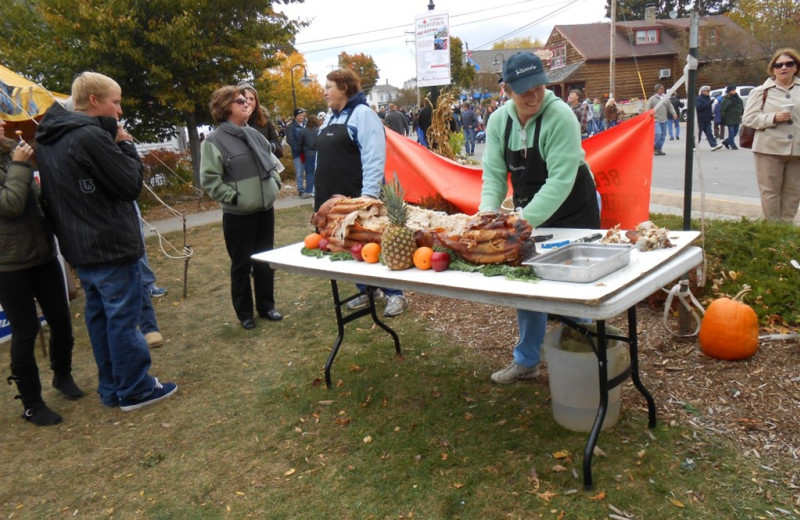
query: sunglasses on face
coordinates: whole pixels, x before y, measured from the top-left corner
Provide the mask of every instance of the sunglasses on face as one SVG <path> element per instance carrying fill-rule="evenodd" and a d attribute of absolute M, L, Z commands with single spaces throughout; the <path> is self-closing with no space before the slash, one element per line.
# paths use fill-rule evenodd
<path fill-rule="evenodd" d="M 778 62 L 774 63 L 773 68 L 777 69 L 784 68 L 791 68 L 795 66 L 797 62 L 793 61 L 788 61 L 784 62 Z"/>
<path fill-rule="evenodd" d="M 250 103 L 249 102 L 247 99 L 243 98 L 238 98 L 233 101 L 237 104 L 241 105 L 245 105 Z"/>

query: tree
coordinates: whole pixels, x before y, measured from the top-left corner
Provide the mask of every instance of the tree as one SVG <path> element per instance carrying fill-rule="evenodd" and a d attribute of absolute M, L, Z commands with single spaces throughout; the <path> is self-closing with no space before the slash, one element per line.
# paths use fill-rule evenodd
<path fill-rule="evenodd" d="M 272 112 L 272 116 L 282 117 L 287 120 L 291 118 L 293 108 L 292 99 L 292 70 L 294 66 L 294 82 L 297 105 L 314 114 L 320 111 L 327 111 L 323 88 L 318 81 L 317 75 L 308 70 L 303 54 L 293 53 L 287 56 L 283 54 L 278 55 L 281 60 L 279 65 L 264 72 L 255 85 L 259 92 L 259 101 L 266 108 Z M 303 75 L 304 68 L 312 82 L 309 86 L 304 87 L 298 82 Z"/>
<path fill-rule="evenodd" d="M 44 77 L 53 88 L 68 92 L 71 80 L 80 70 L 95 70 L 114 78 L 122 86 L 124 118 L 131 131 L 141 140 L 166 137 L 175 133 L 175 125 L 183 123 L 187 127 L 196 177 L 199 166 L 199 143 L 196 125 L 210 123 L 207 105 L 212 92 L 220 86 L 258 77 L 265 70 L 278 64 L 277 53 L 292 51 L 295 33 L 306 23 L 289 20 L 284 14 L 273 11 L 273 0 L 73 0 L 4 0 L 0 5 L 0 18 L 4 25 L 4 36 L 0 43 L 0 53 L 7 65 L 40 80 Z M 282 0 L 284 4 L 302 0 Z"/>
<path fill-rule="evenodd" d="M 351 55 L 345 52 L 341 52 L 338 58 L 338 64 L 340 68 L 349 68 L 355 71 L 360 76 L 363 91 L 368 94 L 377 83 L 379 75 L 379 69 L 374 60 L 371 56 L 361 53 Z"/>
<path fill-rule="evenodd" d="M 511 49 L 528 49 L 544 47 L 544 43 L 537 39 L 530 40 L 532 39 L 529 37 L 516 37 L 518 38 L 513 38 L 496 42 L 492 45 L 492 50 Z"/>
<path fill-rule="evenodd" d="M 735 6 L 737 0 L 617 0 L 616 15 L 617 21 L 623 21 L 644 20 L 645 7 L 652 4 L 655 8 L 655 15 L 657 19 L 669 19 L 671 12 L 675 12 L 678 18 L 687 17 L 694 7 L 700 16 L 722 14 L 728 12 Z M 608 0 L 606 6 L 606 18 L 610 19 L 611 4 L 612 0 Z"/>
<path fill-rule="evenodd" d="M 451 35 L 450 40 L 451 81 L 453 86 L 459 89 L 468 89 L 474 81 L 476 72 L 474 66 L 465 63 L 463 47 L 461 39 Z"/>
<path fill-rule="evenodd" d="M 797 0 L 740 0 L 730 14 L 731 19 L 750 33 L 764 46 L 765 52 L 770 56 L 778 49 L 784 47 L 791 47 L 797 49 L 800 45 L 800 10 L 797 6 Z"/>

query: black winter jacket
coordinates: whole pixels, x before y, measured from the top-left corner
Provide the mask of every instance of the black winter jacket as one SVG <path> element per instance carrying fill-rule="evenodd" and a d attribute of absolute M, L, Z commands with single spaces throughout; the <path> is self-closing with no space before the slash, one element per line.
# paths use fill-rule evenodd
<path fill-rule="evenodd" d="M 111 264 L 123 264 L 137 261 L 144 253 L 141 230 L 134 204 L 142 189 L 142 165 L 133 143 L 124 141 L 116 144 L 109 131 L 105 130 L 98 119 L 78 112 L 70 112 L 55 103 L 46 113 L 36 133 L 37 148 L 36 153 L 42 184 L 43 207 L 58 238 L 62 253 L 69 263 L 76 267 L 95 267 Z"/>
<path fill-rule="evenodd" d="M 55 257 L 56 251 L 53 236 L 40 208 L 38 200 L 38 187 L 32 176 L 30 164 L 23 162 L 12 162 L 6 153 L 4 143 L 0 143 L 0 272 L 7 272 L 23 270 L 46 263 Z M 11 148 L 16 144 L 11 140 Z"/>

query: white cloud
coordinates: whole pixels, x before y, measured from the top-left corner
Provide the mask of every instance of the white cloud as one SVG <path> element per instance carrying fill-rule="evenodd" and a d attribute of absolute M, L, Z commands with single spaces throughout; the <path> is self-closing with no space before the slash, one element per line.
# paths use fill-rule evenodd
<path fill-rule="evenodd" d="M 291 19 L 307 19 L 312 23 L 296 36 L 297 49 L 305 55 L 309 74 L 314 74 L 322 83 L 326 74 L 337 67 L 337 57 L 340 52 L 363 53 L 372 56 L 380 70 L 379 82 L 402 88 L 403 82 L 416 76 L 413 27 L 416 16 L 427 12 L 428 0 L 307 0 L 302 4 L 276 5 L 276 10 L 283 10 Z M 491 4 L 485 0 L 434 0 L 436 13 L 448 12 L 450 19 L 451 34 L 466 42 L 472 50 L 490 49 L 493 41 L 518 37 L 530 37 L 545 41 L 554 25 L 602 22 L 605 16 L 605 0 L 498 0 L 498 4 Z"/>

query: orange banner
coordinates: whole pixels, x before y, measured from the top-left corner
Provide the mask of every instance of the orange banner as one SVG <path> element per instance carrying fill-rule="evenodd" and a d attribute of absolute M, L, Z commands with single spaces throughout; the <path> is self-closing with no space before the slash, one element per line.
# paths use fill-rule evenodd
<path fill-rule="evenodd" d="M 582 144 L 602 199 L 601 226 L 608 229 L 619 223 L 623 229 L 631 229 L 641 222 L 649 219 L 649 210 L 654 138 L 654 121 L 651 110 L 585 140 Z M 411 140 L 387 129 L 387 158 L 385 172 L 386 179 L 391 180 L 396 174 L 406 193 L 408 202 L 417 203 L 424 198 L 439 194 L 467 214 L 477 213 L 480 200 L 482 170 L 478 167 L 465 166 L 435 154 Z"/>

